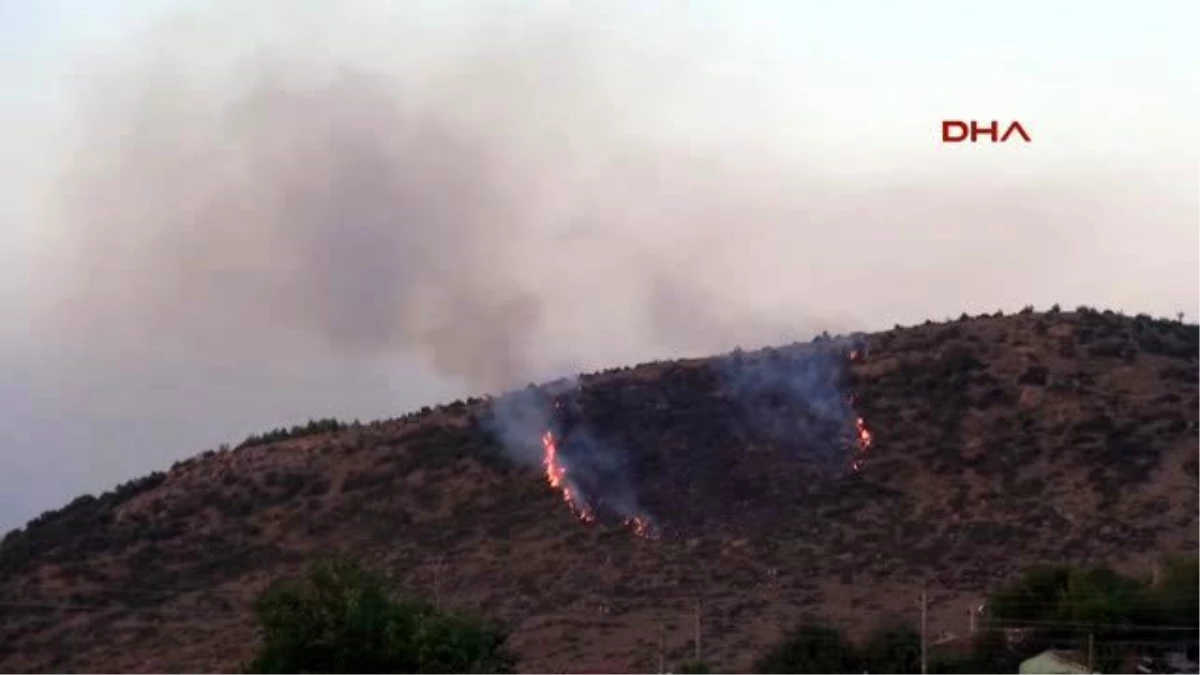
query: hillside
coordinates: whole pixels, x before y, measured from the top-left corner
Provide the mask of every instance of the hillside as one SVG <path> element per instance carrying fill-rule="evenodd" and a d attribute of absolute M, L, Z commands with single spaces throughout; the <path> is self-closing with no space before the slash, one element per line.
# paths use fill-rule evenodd
<path fill-rule="evenodd" d="M 917 593 L 928 588 L 932 628 L 962 630 L 970 603 L 1027 564 L 1049 560 L 1100 562 L 1143 573 L 1160 554 L 1197 550 L 1199 334 L 1195 325 L 1087 310 L 975 317 L 722 357 L 644 364 L 364 425 L 317 427 L 297 438 L 268 436 L 234 450 L 210 451 L 99 497 L 84 496 L 8 535 L 0 546 L 0 670 L 185 671 L 234 669 L 255 644 L 250 602 L 271 579 L 296 573 L 309 559 L 336 551 L 357 553 L 387 571 L 399 584 L 449 607 L 478 609 L 509 622 L 525 671 L 654 670 L 661 633 L 671 662 L 690 655 L 694 614 L 700 601 L 704 654 L 723 670 L 743 668 L 797 616 L 817 612 L 858 631 L 890 613 L 914 615 Z M 547 482 L 542 439 L 549 431 L 564 469 L 558 475 L 589 524 Z"/>

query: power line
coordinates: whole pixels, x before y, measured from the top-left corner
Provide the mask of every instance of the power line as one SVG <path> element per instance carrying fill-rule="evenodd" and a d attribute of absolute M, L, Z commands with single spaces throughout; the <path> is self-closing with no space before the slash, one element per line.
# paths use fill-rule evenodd
<path fill-rule="evenodd" d="M 1013 620 L 1011 621 L 994 621 L 988 622 L 993 628 L 1055 627 L 1133 630 L 1200 630 L 1200 626 L 1156 625 L 1121 623 L 1092 623 L 1084 621 L 1028 620 Z"/>

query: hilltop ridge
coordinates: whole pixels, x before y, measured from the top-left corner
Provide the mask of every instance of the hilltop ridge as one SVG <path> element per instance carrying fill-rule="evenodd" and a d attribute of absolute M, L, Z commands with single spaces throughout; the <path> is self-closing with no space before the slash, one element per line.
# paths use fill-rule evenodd
<path fill-rule="evenodd" d="M 1104 563 L 1143 573 L 1163 553 L 1196 551 L 1200 333 L 1194 324 L 1083 309 L 975 317 L 707 358 L 641 364 L 366 424 L 329 423 L 257 437 L 233 450 L 209 451 L 97 497 L 84 496 L 6 535 L 0 545 L 0 670 L 228 670 L 246 656 L 254 641 L 249 603 L 266 584 L 317 556 L 337 551 L 362 555 L 387 570 L 398 584 L 453 606 L 482 610 L 513 625 L 513 644 L 526 670 L 618 671 L 653 668 L 660 623 L 672 653 L 686 653 L 694 602 L 705 603 L 706 652 L 721 670 L 743 668 L 782 627 L 804 612 L 819 612 L 854 628 L 911 608 L 916 589 L 929 589 L 934 629 L 959 629 L 970 601 L 1030 562 Z M 541 436 L 555 433 L 572 485 L 602 517 L 586 524 L 548 483 Z M 621 521 L 631 513 L 653 518 L 658 536 L 645 538 Z"/>

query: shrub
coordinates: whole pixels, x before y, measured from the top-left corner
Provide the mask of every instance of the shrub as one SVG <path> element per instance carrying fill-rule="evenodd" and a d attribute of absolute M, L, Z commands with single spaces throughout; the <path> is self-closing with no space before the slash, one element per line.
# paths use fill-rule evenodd
<path fill-rule="evenodd" d="M 256 603 L 256 611 L 264 636 L 259 652 L 247 668 L 248 672 L 277 673 L 308 672 L 341 673 L 512 673 L 516 661 L 504 648 L 505 632 L 477 620 L 445 613 L 421 601 L 398 601 L 390 598 L 380 578 L 349 560 L 330 560 L 313 565 L 303 583 L 287 582 L 271 587 Z"/>
<path fill-rule="evenodd" d="M 678 672 L 682 674 L 708 674 L 714 672 L 712 668 L 707 662 L 703 661 L 690 660 L 683 663 L 679 666 Z"/>
<path fill-rule="evenodd" d="M 326 418 L 315 420 L 310 419 L 305 425 L 295 425 L 289 429 L 282 427 L 260 434 L 250 435 L 235 448 L 240 449 L 321 434 L 335 432 L 347 428 L 346 424 L 334 418 Z"/>
<path fill-rule="evenodd" d="M 862 666 L 865 671 L 876 673 L 919 673 L 921 666 L 921 640 L 920 633 L 908 623 L 893 622 L 879 626 L 868 637 L 861 651 Z"/>
<path fill-rule="evenodd" d="M 836 628 L 813 622 L 805 622 L 791 631 L 782 642 L 773 648 L 756 663 L 754 671 L 762 673 L 844 673 L 858 670 L 859 663 L 853 647 Z"/>

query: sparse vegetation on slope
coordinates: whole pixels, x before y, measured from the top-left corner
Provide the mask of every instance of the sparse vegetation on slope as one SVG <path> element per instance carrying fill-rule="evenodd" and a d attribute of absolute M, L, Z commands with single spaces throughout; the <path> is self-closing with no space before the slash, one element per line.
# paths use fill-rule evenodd
<path fill-rule="evenodd" d="M 332 559 L 313 564 L 304 580 L 278 582 L 259 599 L 255 607 L 262 633 L 262 644 L 246 671 L 256 673 L 511 673 L 516 661 L 504 648 L 505 632 L 480 620 L 443 612 L 423 601 L 394 599 L 381 578 L 350 559 Z"/>
<path fill-rule="evenodd" d="M 335 418 L 324 418 L 316 420 L 310 420 L 303 425 L 295 425 L 290 428 L 280 427 L 270 431 L 250 436 L 238 445 L 237 449 L 269 444 L 287 440 L 340 431 L 348 426 Z"/>
<path fill-rule="evenodd" d="M 842 364 L 839 383 L 874 434 L 859 472 L 829 469 L 846 439 L 828 437 L 831 421 L 800 399 L 769 388 L 739 393 L 726 374 L 731 357 L 654 363 L 582 377 L 573 399 L 593 438 L 618 450 L 641 507 L 664 524 L 666 537 L 647 541 L 618 526 L 581 524 L 547 485 L 540 465 L 514 463 L 485 424 L 490 401 L 470 400 L 391 420 L 202 455 L 111 494 L 79 499 L 5 537 L 0 549 L 0 670 L 215 670 L 235 668 L 254 656 L 252 601 L 276 578 L 295 575 L 312 558 L 344 552 L 360 556 L 397 586 L 439 596 L 447 608 L 485 611 L 512 626 L 511 644 L 525 670 L 654 670 L 661 624 L 667 664 L 689 660 L 695 600 L 703 599 L 704 660 L 718 670 L 745 669 L 804 614 L 824 616 L 855 641 L 882 617 L 912 616 L 917 589 L 929 590 L 931 631 L 965 631 L 966 608 L 1034 562 L 1055 561 L 1147 573 L 1161 552 L 1194 552 L 1197 545 L 1197 326 L 1086 310 L 971 317 L 864 336 L 866 358 Z M 735 357 L 785 367 L 807 347 L 792 345 Z"/>

